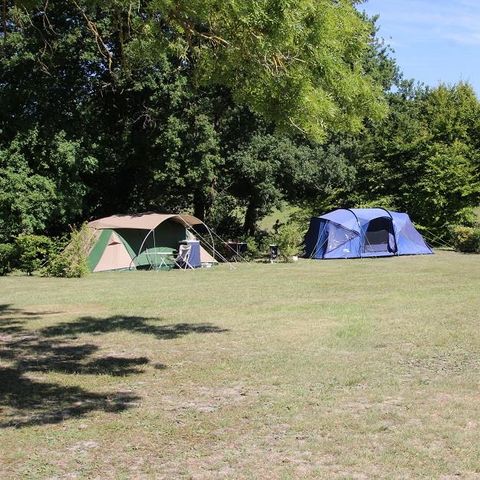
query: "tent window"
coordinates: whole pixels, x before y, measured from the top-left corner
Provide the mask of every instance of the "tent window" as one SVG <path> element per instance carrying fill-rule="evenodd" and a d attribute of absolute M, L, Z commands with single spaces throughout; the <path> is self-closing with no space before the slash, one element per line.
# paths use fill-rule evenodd
<path fill-rule="evenodd" d="M 395 244 L 391 218 L 380 217 L 369 222 L 367 229 L 365 232 L 364 247 L 364 252 L 387 252 L 394 253 L 396 249 Z"/>
<path fill-rule="evenodd" d="M 328 241 L 327 248 L 327 252 L 334 250 L 347 243 L 357 236 L 357 234 L 338 225 L 332 224 L 329 229 Z"/>

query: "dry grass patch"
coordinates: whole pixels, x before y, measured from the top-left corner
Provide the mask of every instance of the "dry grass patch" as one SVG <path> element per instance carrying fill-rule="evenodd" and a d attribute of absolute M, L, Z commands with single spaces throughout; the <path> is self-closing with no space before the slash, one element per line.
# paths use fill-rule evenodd
<path fill-rule="evenodd" d="M 137 272 L 93 275 L 84 279 L 0 278 L 0 460 L 1 478 L 103 478 L 193 478 L 198 479 L 249 478 L 480 478 L 479 315 L 480 257 L 443 253 L 435 256 L 352 261 L 301 261 L 296 264 L 242 265 L 234 271 L 223 268 L 194 272 Z"/>

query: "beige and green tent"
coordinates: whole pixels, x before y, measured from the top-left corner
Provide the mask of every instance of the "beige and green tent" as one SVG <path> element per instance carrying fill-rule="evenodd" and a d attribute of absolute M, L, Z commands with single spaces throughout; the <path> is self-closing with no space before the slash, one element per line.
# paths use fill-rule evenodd
<path fill-rule="evenodd" d="M 92 246 L 88 258 L 88 266 L 92 272 L 145 268 L 150 268 L 156 264 L 156 255 L 163 253 L 172 253 L 178 249 L 179 242 L 192 238 L 194 230 L 205 225 L 202 221 L 191 215 L 145 213 L 132 215 L 115 215 L 93 221 L 88 224 L 93 236 Z M 201 261 L 203 265 L 210 265 L 217 262 L 201 245 L 200 250 Z"/>

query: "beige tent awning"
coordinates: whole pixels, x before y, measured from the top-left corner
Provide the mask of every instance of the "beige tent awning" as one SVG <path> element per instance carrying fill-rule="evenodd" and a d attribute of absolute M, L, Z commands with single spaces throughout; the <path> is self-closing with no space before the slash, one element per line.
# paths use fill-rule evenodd
<path fill-rule="evenodd" d="M 114 215 L 93 221 L 88 224 L 89 227 L 99 230 L 104 229 L 131 229 L 152 230 L 165 221 L 170 219 L 176 222 L 180 223 L 186 227 L 203 224 L 201 220 L 191 215 L 147 213 L 142 214 L 126 215 Z"/>

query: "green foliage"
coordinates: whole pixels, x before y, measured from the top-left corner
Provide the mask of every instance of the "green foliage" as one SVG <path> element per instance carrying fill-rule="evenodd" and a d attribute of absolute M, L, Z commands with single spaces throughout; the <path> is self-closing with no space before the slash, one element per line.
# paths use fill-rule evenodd
<path fill-rule="evenodd" d="M 230 239 L 234 239 L 241 238 L 243 234 L 242 223 L 242 213 L 238 206 L 238 201 L 234 196 L 224 192 L 216 195 L 208 216 L 208 224 L 210 225 L 225 238 Z"/>
<path fill-rule="evenodd" d="M 292 257 L 299 254 L 301 247 L 301 243 L 304 237 L 304 230 L 301 226 L 294 222 L 290 222 L 280 227 L 274 238 L 279 248 L 279 255 L 286 261 L 291 261 Z"/>
<path fill-rule="evenodd" d="M 245 240 L 247 244 L 247 250 L 244 256 L 248 259 L 253 259 L 258 258 L 261 254 L 261 248 L 255 237 L 247 237 Z"/>
<path fill-rule="evenodd" d="M 15 248 L 13 244 L 0 244 L 0 277 L 9 273 L 13 270 Z"/>
<path fill-rule="evenodd" d="M 255 235 L 259 221 L 283 202 L 320 211 L 336 206 L 382 206 L 409 212 L 415 222 L 441 237 L 449 223 L 467 224 L 480 200 L 480 105 L 470 85 L 464 84 L 427 89 L 403 81 L 387 45 L 377 38 L 375 22 L 356 11 L 354 0 L 284 1 L 148 0 L 134 5 L 128 0 L 89 0 L 45 2 L 30 0 L 7 3 L 7 30 L 0 67 L 0 242 L 11 242 L 19 234 L 45 233 L 56 237 L 81 220 L 122 212 L 155 211 L 191 211 L 231 238 Z"/>
<path fill-rule="evenodd" d="M 461 84 L 450 87 L 442 85 L 434 89 L 416 88 L 405 82 L 398 92 L 390 95 L 390 115 L 386 120 L 375 124 L 354 142 L 350 155 L 355 163 L 356 181 L 348 193 L 340 193 L 337 197 L 338 203 L 357 206 L 381 206 L 408 212 L 414 221 L 426 228 L 441 240 L 447 239 L 449 224 L 469 224 L 473 216 L 472 210 L 480 202 L 480 154 L 478 137 L 480 132 L 480 103 L 469 85 Z"/>
<path fill-rule="evenodd" d="M 45 177 L 36 173 L 29 167 L 27 159 L 21 151 L 20 141 L 14 140 L 8 149 L 0 149 L 0 240 L 5 241 L 11 240 L 21 233 L 30 233 L 40 230 L 44 227 L 49 216 L 53 214 L 55 198 L 54 185 L 52 181 Z"/>
<path fill-rule="evenodd" d="M 92 166 L 93 159 L 81 157 L 78 142 L 66 140 L 64 132 L 56 133 L 51 143 L 39 138 L 40 132 L 35 128 L 15 137 L 7 148 L 2 149 L 0 144 L 0 240 L 9 240 L 22 233 L 27 234 L 46 229 L 47 225 L 64 224 L 71 218 L 82 213 L 82 201 L 87 189 L 80 177 L 80 172 L 88 172 Z"/>
<path fill-rule="evenodd" d="M 480 253 L 480 227 L 455 226 L 452 230 L 453 244 L 456 250 L 461 252 L 472 253 Z"/>
<path fill-rule="evenodd" d="M 54 246 L 52 240 L 48 237 L 41 235 L 22 234 L 17 237 L 15 241 L 15 266 L 20 270 L 30 275 L 35 272 L 40 270 L 44 266 L 51 256 Z"/>
<path fill-rule="evenodd" d="M 331 195 L 339 188 L 346 188 L 352 171 L 340 152 L 330 147 L 323 149 L 309 139 L 323 139 L 326 132 L 358 130 L 364 117 L 379 118 L 385 107 L 381 92 L 392 73 L 382 49 L 374 41 L 374 26 L 356 11 L 352 3 L 323 0 L 319 2 L 252 2 L 199 0 L 174 2 L 149 0 L 134 6 L 129 0 L 50 2 L 45 9 L 45 3 L 33 0 L 8 3 L 7 34 L 0 66 L 0 241 L 9 241 L 21 233 L 45 232 L 56 237 L 81 220 L 120 212 L 157 211 L 191 211 L 232 236 L 253 235 L 258 221 L 283 199 L 293 203 Z"/>
<path fill-rule="evenodd" d="M 142 33 L 131 42 L 129 52 L 138 59 L 153 58 L 163 52 L 180 57 L 185 67 L 192 68 L 195 79 L 203 85 L 219 84 L 229 87 L 236 102 L 248 104 L 252 110 L 275 122 L 281 128 L 300 130 L 312 138 L 323 139 L 328 130 L 360 130 L 364 116 L 378 118 L 386 112 L 380 85 L 373 79 L 366 67 L 373 30 L 372 24 L 359 14 L 351 1 L 316 0 L 286 1 L 262 0 L 254 2 L 239 0 L 181 0 L 177 1 L 151 0 L 146 7 L 151 14 L 142 26 Z"/>
<path fill-rule="evenodd" d="M 430 146 L 425 146 L 423 152 L 419 152 L 419 157 L 412 166 L 418 173 L 417 180 L 410 190 L 404 192 L 402 199 L 410 211 L 415 212 L 415 217 L 421 224 L 440 231 L 449 223 L 462 223 L 466 220 L 465 216 L 477 203 L 480 198 L 480 179 L 473 163 L 471 147 L 459 142 L 455 142 L 450 145 L 439 143 L 435 143 Z M 423 160 L 422 165 L 418 164 L 419 160 Z"/>
<path fill-rule="evenodd" d="M 227 164 L 232 170 L 232 176 L 235 180 L 232 186 L 232 190 L 237 198 L 241 200 L 246 207 L 244 230 L 248 235 L 253 235 L 256 229 L 257 221 L 270 212 L 284 200 L 296 202 L 308 197 L 323 196 L 333 192 L 333 186 L 346 185 L 352 172 L 341 154 L 333 153 L 333 147 L 324 148 L 296 142 L 288 138 L 265 134 L 263 135 L 254 135 L 251 140 L 238 150 L 227 160 Z"/>
<path fill-rule="evenodd" d="M 79 229 L 72 229 L 68 243 L 65 248 L 56 254 L 47 265 L 44 273 L 48 276 L 72 278 L 77 278 L 82 277 L 88 274 L 89 270 L 87 262 L 88 255 L 95 240 L 91 230 L 85 224 Z"/>
<path fill-rule="evenodd" d="M 304 132 L 312 139 L 323 139 L 329 130 L 359 131 L 365 117 L 380 118 L 386 113 L 386 105 L 382 97 L 382 85 L 372 71 L 372 37 L 375 31 L 372 23 L 357 11 L 353 1 L 312 0 L 262 0 L 254 2 L 239 0 L 179 0 L 174 2 L 162 0 L 148 0 L 133 7 L 131 1 L 107 0 L 79 0 L 75 2 L 59 1 L 45 9 L 42 2 L 24 0 L 17 3 L 25 9 L 12 8 L 9 15 L 12 34 L 7 37 L 11 48 L 18 49 L 24 46 L 23 32 L 34 26 L 48 48 L 29 56 L 30 64 L 39 59 L 42 70 L 49 72 L 48 56 L 80 56 L 92 83 L 99 79 L 117 83 L 137 71 L 149 72 L 167 58 L 175 59 L 176 69 L 187 71 L 197 85 L 222 85 L 231 90 L 236 103 L 247 104 L 251 109 L 284 129 Z M 66 35 L 55 35 L 59 30 L 67 30 Z M 73 71 L 64 71 L 63 76 L 69 78 Z M 60 15 L 60 21 L 56 22 L 55 15 Z"/>

